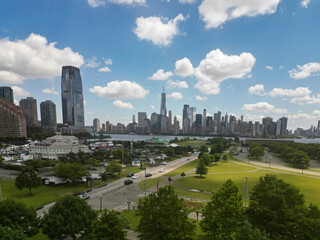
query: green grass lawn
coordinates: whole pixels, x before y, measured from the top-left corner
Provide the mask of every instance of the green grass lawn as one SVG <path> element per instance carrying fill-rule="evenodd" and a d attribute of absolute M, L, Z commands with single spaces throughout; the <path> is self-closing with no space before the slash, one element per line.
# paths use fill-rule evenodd
<path fill-rule="evenodd" d="M 194 147 L 196 146 L 201 147 L 201 146 L 206 144 L 206 141 L 204 140 L 192 140 L 190 141 L 181 142 L 177 143 L 177 144 L 181 146 L 183 145 L 184 146 L 190 146 Z"/>
<path fill-rule="evenodd" d="M 180 167 L 165 174 L 164 176 L 174 176 L 179 175 L 183 172 L 186 172 L 193 169 L 197 167 L 199 160 L 197 159 L 198 160 L 194 160 Z"/>
<path fill-rule="evenodd" d="M 233 173 L 223 174 L 215 174 L 207 175 L 203 178 L 195 177 L 194 176 L 177 179 L 175 183 L 188 188 L 201 190 L 204 191 L 212 191 L 220 187 L 227 179 L 231 179 L 239 186 L 242 193 L 245 194 L 245 183 L 246 185 L 245 177 L 249 176 L 248 187 L 249 192 L 253 186 L 258 182 L 259 177 L 264 176 L 269 170 L 260 170 L 256 172 Z M 306 202 L 308 203 L 312 202 L 320 206 L 320 191 L 318 190 L 320 185 L 320 179 L 311 178 L 306 176 L 300 175 L 296 175 L 285 173 L 280 173 L 270 172 L 281 178 L 285 181 L 290 183 L 298 187 L 305 196 Z"/>
<path fill-rule="evenodd" d="M 256 169 L 255 167 L 247 166 L 246 166 L 228 161 L 224 161 L 222 160 L 216 164 L 214 164 L 210 167 L 208 169 L 208 173 L 225 172 L 233 172 L 244 171 L 248 171 Z"/>
<path fill-rule="evenodd" d="M 174 190 L 177 194 L 177 195 L 181 197 L 185 197 L 199 199 L 210 200 L 212 195 L 207 193 L 195 192 L 184 189 L 174 186 Z"/>
<path fill-rule="evenodd" d="M 136 211 L 131 210 L 129 211 L 130 210 L 125 210 L 121 212 L 122 217 L 123 216 L 129 221 L 130 229 L 134 231 L 137 231 L 138 226 L 140 219 L 141 218 L 135 215 Z"/>
<path fill-rule="evenodd" d="M 146 189 L 147 189 L 157 184 L 157 182 L 159 182 L 163 181 L 163 178 L 159 177 L 160 178 L 151 178 L 146 180 Z M 145 181 L 140 181 L 138 185 L 140 189 L 144 190 L 145 188 Z"/>

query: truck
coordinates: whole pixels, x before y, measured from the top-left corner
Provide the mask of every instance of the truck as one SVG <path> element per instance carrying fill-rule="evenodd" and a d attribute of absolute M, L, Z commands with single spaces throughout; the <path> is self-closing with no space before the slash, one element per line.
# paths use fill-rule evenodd
<path fill-rule="evenodd" d="M 50 177 L 49 177 L 42 178 L 42 181 L 44 181 L 45 186 L 46 185 L 52 185 L 52 186 L 64 184 L 71 182 L 67 179 L 63 179 L 58 177 L 52 176 Z"/>

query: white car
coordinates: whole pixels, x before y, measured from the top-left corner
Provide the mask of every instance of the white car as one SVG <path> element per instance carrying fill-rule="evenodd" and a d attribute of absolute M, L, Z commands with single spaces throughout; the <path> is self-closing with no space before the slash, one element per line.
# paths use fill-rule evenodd
<path fill-rule="evenodd" d="M 166 170 L 162 168 L 162 169 L 159 170 L 160 173 L 162 173 Z"/>
<path fill-rule="evenodd" d="M 167 164 L 164 160 L 161 164 L 160 162 L 160 165 L 166 165 Z"/>
<path fill-rule="evenodd" d="M 132 179 L 136 179 L 140 177 L 139 176 L 138 174 L 134 174 L 132 177 Z"/>

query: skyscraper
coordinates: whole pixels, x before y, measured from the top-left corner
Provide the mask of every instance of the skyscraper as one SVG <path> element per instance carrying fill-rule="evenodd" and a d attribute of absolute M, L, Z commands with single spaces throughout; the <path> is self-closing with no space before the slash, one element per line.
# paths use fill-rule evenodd
<path fill-rule="evenodd" d="M 161 95 L 161 104 L 160 111 L 160 115 L 167 116 L 166 105 L 166 93 L 164 91 L 164 85 L 163 88 L 163 93 Z"/>
<path fill-rule="evenodd" d="M 13 92 L 12 88 L 10 87 L 0 87 L 0 98 L 4 98 L 13 103 L 14 103 Z"/>
<path fill-rule="evenodd" d="M 144 126 L 144 120 L 147 119 L 147 115 L 146 112 L 138 112 L 138 126 Z"/>
<path fill-rule="evenodd" d="M 4 98 L 0 98 L 0 137 L 27 137 L 26 124 L 26 120 L 22 110 L 10 101 Z"/>
<path fill-rule="evenodd" d="M 190 132 L 186 132 L 190 129 L 190 117 L 189 119 L 190 111 L 190 106 L 186 104 L 185 103 L 183 110 L 182 125 L 184 135 L 185 134 L 189 133 Z M 184 125 L 187 124 L 188 122 L 189 126 Z"/>
<path fill-rule="evenodd" d="M 55 129 L 57 128 L 56 110 L 56 106 L 52 101 L 48 100 L 44 101 L 46 102 L 41 102 L 40 106 L 41 122 L 41 126 L 48 127 Z"/>
<path fill-rule="evenodd" d="M 203 111 L 202 123 L 202 127 L 205 127 L 206 125 L 206 123 L 207 113 L 205 108 Z"/>
<path fill-rule="evenodd" d="M 196 112 L 196 107 L 190 107 L 189 112 L 190 126 L 191 128 L 195 120 Z"/>
<path fill-rule="evenodd" d="M 21 99 L 19 103 L 19 105 L 24 115 L 25 115 L 27 127 L 31 126 L 35 126 L 38 125 L 37 106 L 37 100 L 32 97 L 28 97 L 25 99 Z"/>
<path fill-rule="evenodd" d="M 82 81 L 80 73 L 80 69 L 72 66 L 64 66 L 62 69 L 61 83 L 62 99 L 62 103 L 63 123 L 75 127 L 76 131 L 84 131 L 84 107 L 83 96 Z"/>
<path fill-rule="evenodd" d="M 283 117 L 279 119 L 281 122 L 281 131 L 280 135 L 287 135 L 287 122 L 288 118 L 284 117 Z"/>
<path fill-rule="evenodd" d="M 96 133 L 100 132 L 101 128 L 100 130 L 100 122 L 98 118 L 94 118 L 96 119 L 93 119 L 93 131 Z"/>

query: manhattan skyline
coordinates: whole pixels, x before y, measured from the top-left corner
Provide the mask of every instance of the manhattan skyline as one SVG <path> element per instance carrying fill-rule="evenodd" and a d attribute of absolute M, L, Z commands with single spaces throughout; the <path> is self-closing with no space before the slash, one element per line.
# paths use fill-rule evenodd
<path fill-rule="evenodd" d="M 284 116 L 288 117 L 288 129 L 294 129 L 298 127 L 308 128 L 320 119 L 320 90 L 318 86 L 320 67 L 320 18 L 318 14 L 320 7 L 320 0 L 302 1 L 275 0 L 257 1 L 255 7 L 247 1 L 234 1 L 205 0 L 193 1 L 156 1 L 134 0 L 130 1 L 78 0 L 63 1 L 30 1 L 24 3 L 13 1 L 0 1 L 1 8 L 0 13 L 0 85 L 13 87 L 15 102 L 27 97 L 34 97 L 38 103 L 51 99 L 57 106 L 57 121 L 62 123 L 61 92 L 60 79 L 62 66 L 69 65 L 81 68 L 84 101 L 85 125 L 91 125 L 94 118 L 112 122 L 130 123 L 133 115 L 145 111 L 149 117 L 153 112 L 159 112 L 163 81 L 165 81 L 166 109 L 176 115 L 182 125 L 182 109 L 184 104 L 196 107 L 199 113 L 206 108 L 208 117 L 219 111 L 239 117 L 244 114 L 244 119 L 262 122 L 262 117 L 269 116 L 277 119 Z M 68 16 L 68 23 L 61 20 L 61 16 Z M 223 3 L 220 8 L 214 7 L 218 2 Z"/>

